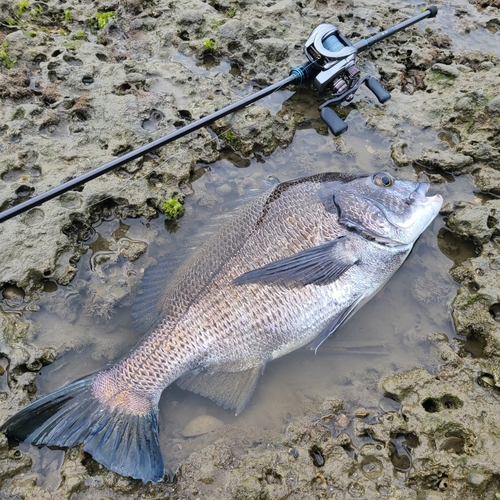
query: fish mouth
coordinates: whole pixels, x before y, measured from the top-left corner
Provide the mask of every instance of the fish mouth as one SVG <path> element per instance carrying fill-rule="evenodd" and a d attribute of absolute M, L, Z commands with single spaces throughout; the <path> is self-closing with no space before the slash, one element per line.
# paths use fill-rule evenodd
<path fill-rule="evenodd" d="M 410 194 L 409 199 L 409 203 L 418 202 L 426 204 L 436 203 L 443 204 L 443 199 L 441 195 L 437 194 L 431 197 L 425 196 L 430 186 L 431 183 L 423 182 L 418 184 L 416 189 Z"/>
<path fill-rule="evenodd" d="M 430 183 L 419 183 L 413 192 L 411 192 L 407 200 L 407 205 L 415 205 L 414 210 L 411 210 L 412 214 L 405 222 L 394 223 L 394 225 L 402 229 L 406 229 L 414 225 L 425 213 L 433 216 L 429 219 L 428 224 L 437 215 L 443 203 L 443 199 L 441 195 L 438 194 L 431 197 L 425 196 L 430 186 Z M 423 207 L 424 212 L 418 208 L 422 209 Z M 429 217 L 423 217 L 426 219 Z"/>

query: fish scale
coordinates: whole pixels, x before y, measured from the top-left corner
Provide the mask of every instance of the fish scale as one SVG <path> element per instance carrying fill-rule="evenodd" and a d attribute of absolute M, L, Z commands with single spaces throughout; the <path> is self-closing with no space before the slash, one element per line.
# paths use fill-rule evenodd
<path fill-rule="evenodd" d="M 146 341 L 135 349 L 134 353 L 107 372 L 106 376 L 120 381 L 120 391 L 137 385 L 137 370 L 152 358 L 152 352 L 160 361 L 161 369 L 157 371 L 155 380 L 147 386 L 140 380 L 141 390 L 155 402 L 159 399 L 162 390 L 186 371 L 199 366 L 211 369 L 214 365 L 223 371 L 235 372 L 251 368 L 261 361 L 276 358 L 281 351 L 288 352 L 291 345 L 301 346 L 313 339 L 327 318 L 352 301 L 355 291 L 348 292 L 348 286 L 333 284 L 327 290 L 312 286 L 287 290 L 279 302 L 275 300 L 276 287 L 262 287 L 255 285 L 231 287 L 232 280 L 245 272 L 309 248 L 318 237 L 318 221 L 322 221 L 323 239 L 333 239 L 350 233 L 338 224 L 337 218 L 328 213 L 317 196 L 317 183 L 300 183 L 289 187 L 287 197 L 265 197 L 255 200 L 246 211 L 242 220 L 235 219 L 201 250 L 199 258 L 203 263 L 203 271 L 211 280 L 210 285 L 199 292 L 190 284 L 198 279 L 198 265 L 189 267 L 187 276 L 179 275 L 167 301 L 174 305 L 179 319 L 173 328 L 170 320 L 152 331 Z M 253 316 L 261 317 L 273 302 L 273 315 L 269 322 L 281 335 L 277 336 L 253 320 Z M 278 234 L 285 238 L 289 245 L 271 253 L 265 244 Z M 182 297 L 182 303 L 178 303 L 177 288 L 197 291 Z M 307 217 L 297 213 L 296 206 L 308 204 Z M 245 324 L 235 332 L 234 325 L 241 322 Z M 242 236 L 250 234 L 241 248 Z M 315 306 L 313 314 L 304 304 Z M 348 274 L 343 281 L 349 283 L 353 280 Z M 214 257 L 206 253 L 206 247 L 214 253 Z M 223 255 L 216 250 L 224 248 Z M 308 316 L 302 319 L 298 312 Z M 306 234 L 308 238 L 300 238 L 301 234 Z"/>
<path fill-rule="evenodd" d="M 406 259 L 416 239 L 437 214 L 442 203 L 441 196 L 425 197 L 428 185 L 398 180 L 385 173 L 357 177 L 334 173 L 327 173 L 283 183 L 246 205 L 177 268 L 167 262 L 145 276 L 132 311 L 134 326 L 145 335 L 129 355 L 110 367 L 41 398 L 5 422 L 1 428 L 11 437 L 39 444 L 70 446 L 83 442 L 83 449 L 111 470 L 147 482 L 157 482 L 163 478 L 165 469 L 158 441 L 157 419 L 158 401 L 163 390 L 172 383 L 207 397 L 239 414 L 247 403 L 267 362 L 309 343 L 314 350 L 365 302 L 378 291 Z"/>

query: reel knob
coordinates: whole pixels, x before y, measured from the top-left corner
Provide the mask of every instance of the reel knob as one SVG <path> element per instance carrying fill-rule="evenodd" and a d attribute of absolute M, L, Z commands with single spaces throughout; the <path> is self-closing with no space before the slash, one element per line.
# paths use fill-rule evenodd
<path fill-rule="evenodd" d="M 348 129 L 348 125 L 329 107 L 323 107 L 320 111 L 320 115 L 323 120 L 327 125 L 332 134 L 337 137 L 343 133 Z"/>
<path fill-rule="evenodd" d="M 382 104 L 386 102 L 391 98 L 391 94 L 385 89 L 384 89 L 376 79 L 370 76 L 369 78 L 365 80 L 365 84 L 373 93 L 377 98 L 380 103 Z"/>

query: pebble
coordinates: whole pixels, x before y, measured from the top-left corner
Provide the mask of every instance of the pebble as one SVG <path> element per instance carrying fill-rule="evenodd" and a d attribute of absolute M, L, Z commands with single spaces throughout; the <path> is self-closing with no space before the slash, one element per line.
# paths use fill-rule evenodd
<path fill-rule="evenodd" d="M 23 290 L 15 286 L 11 285 L 7 285 L 2 291 L 3 298 L 9 301 L 14 302 L 21 302 L 24 298 L 25 294 Z"/>

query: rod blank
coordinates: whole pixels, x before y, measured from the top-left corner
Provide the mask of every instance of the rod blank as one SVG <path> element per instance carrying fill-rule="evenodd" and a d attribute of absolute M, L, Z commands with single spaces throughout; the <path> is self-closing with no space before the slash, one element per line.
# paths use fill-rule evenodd
<path fill-rule="evenodd" d="M 219 110 L 154 141 L 139 148 L 114 159 L 107 163 L 45 192 L 10 208 L 5 210 L 0 213 L 0 223 L 12 218 L 60 195 L 84 184 L 127 163 L 145 155 L 158 148 L 166 145 L 190 133 L 206 126 L 227 115 L 260 99 L 293 82 L 297 79 L 297 75 L 293 74 L 292 75 L 274 84 L 248 96 Z"/>

